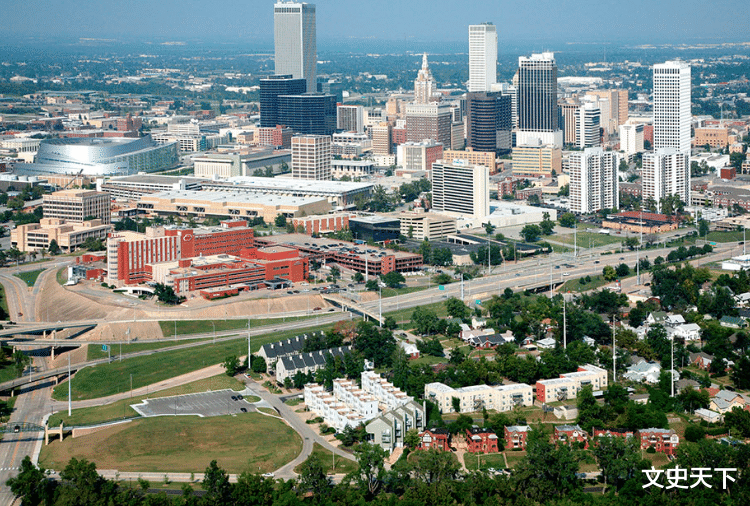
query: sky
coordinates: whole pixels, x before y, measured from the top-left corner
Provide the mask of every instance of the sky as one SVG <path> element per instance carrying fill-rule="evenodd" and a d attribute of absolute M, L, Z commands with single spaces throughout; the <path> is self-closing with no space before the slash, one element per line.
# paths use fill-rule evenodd
<path fill-rule="evenodd" d="M 498 26 L 500 48 L 515 41 L 663 43 L 738 42 L 750 40 L 750 20 L 736 0 L 498 0 L 463 0 L 459 2 L 440 0 L 319 0 L 317 4 L 317 30 L 319 51 L 332 41 L 350 40 L 352 50 L 367 49 L 368 40 L 466 42 L 468 25 L 489 21 Z M 272 48 L 274 0 L 79 0 L 51 0 L 43 3 L 24 0 L 3 0 L 0 4 L 4 37 L 11 37 L 55 40 L 59 38 L 102 38 L 124 40 L 175 41 L 196 40 L 230 43 L 248 43 L 267 48 Z"/>

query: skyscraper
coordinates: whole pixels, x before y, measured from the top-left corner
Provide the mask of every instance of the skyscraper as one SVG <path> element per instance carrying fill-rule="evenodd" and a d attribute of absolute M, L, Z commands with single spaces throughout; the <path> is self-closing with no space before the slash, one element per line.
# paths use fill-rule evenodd
<path fill-rule="evenodd" d="M 477 219 L 484 219 L 489 213 L 489 168 L 478 165 L 471 165 L 461 160 L 456 160 L 451 163 L 443 160 L 439 160 L 432 164 L 432 202 L 434 211 L 467 215 Z"/>
<path fill-rule="evenodd" d="M 260 80 L 260 126 L 266 128 L 275 128 L 277 125 L 284 124 L 279 118 L 279 96 L 286 95 L 296 95 L 305 93 L 307 89 L 305 79 L 294 79 L 291 74 L 271 76 Z"/>
<path fill-rule="evenodd" d="M 601 116 L 601 112 L 597 103 L 587 102 L 578 108 L 576 112 L 575 121 L 577 145 L 580 148 L 596 147 L 601 145 L 601 134 L 600 130 Z"/>
<path fill-rule="evenodd" d="M 407 140 L 413 142 L 420 142 L 426 139 L 431 139 L 441 143 L 446 147 L 452 146 L 452 134 L 451 129 L 453 122 L 452 120 L 453 116 L 451 106 L 434 103 L 432 104 L 409 104 L 406 108 L 406 120 Z"/>
<path fill-rule="evenodd" d="M 296 179 L 327 180 L 332 180 L 331 167 L 331 137 L 326 135 L 301 135 L 292 138 L 292 177 Z"/>
<path fill-rule="evenodd" d="M 689 203 L 690 190 L 691 86 L 691 68 L 685 61 L 668 61 L 663 64 L 655 64 L 653 70 L 653 118 L 654 152 L 644 156 L 642 174 L 643 180 L 642 193 L 644 201 L 652 198 L 658 209 L 661 209 L 661 200 L 668 195 L 678 195 L 683 202 Z"/>
<path fill-rule="evenodd" d="M 543 144 L 562 146 L 562 132 L 559 126 L 557 90 L 557 77 L 558 71 L 553 52 L 547 52 L 539 54 L 533 54 L 529 57 L 519 57 L 518 84 L 518 128 L 516 145 L 526 144 L 530 139 L 539 138 Z"/>
<path fill-rule="evenodd" d="M 496 83 L 496 76 L 497 52 L 498 40 L 496 27 L 490 23 L 485 23 L 478 25 L 469 25 L 469 75 L 468 92 L 486 92 L 491 91 L 492 85 Z"/>
<path fill-rule="evenodd" d="M 592 213 L 604 209 L 610 209 L 619 207 L 619 180 L 617 172 L 618 166 L 618 158 L 616 153 L 612 151 L 605 151 L 600 147 L 587 148 L 582 152 L 573 152 L 570 156 L 570 195 L 571 211 L 578 213 Z"/>
<path fill-rule="evenodd" d="M 360 133 L 364 132 L 364 108 L 360 105 L 337 105 L 337 129 L 346 132 L 355 132 Z"/>
<path fill-rule="evenodd" d="M 655 64 L 653 70 L 653 82 L 654 148 L 672 148 L 689 154 L 691 143 L 691 70 L 689 65 L 682 61 L 668 61 L 662 64 Z"/>
<path fill-rule="evenodd" d="M 511 113 L 511 98 L 500 93 L 470 92 L 467 96 L 467 146 L 479 151 L 492 151 L 496 153 L 509 152 L 511 145 L 512 118 Z"/>
<path fill-rule="evenodd" d="M 317 53 L 316 40 L 316 6 L 313 4 L 293 2 L 277 2 L 274 7 L 275 74 L 290 74 L 295 78 L 304 78 L 307 82 L 307 91 L 317 91 L 316 74 Z"/>
<path fill-rule="evenodd" d="M 422 66 L 414 83 L 414 90 L 415 98 L 414 103 L 419 104 L 428 104 L 436 100 L 435 93 L 436 84 L 429 68 L 426 52 L 423 56 Z"/>
<path fill-rule="evenodd" d="M 689 154 L 672 148 L 657 148 L 654 152 L 644 154 L 642 160 L 642 191 L 644 206 L 651 198 L 656 206 L 657 210 L 661 211 L 662 198 L 677 194 L 682 202 L 690 203 L 690 177 Z"/>

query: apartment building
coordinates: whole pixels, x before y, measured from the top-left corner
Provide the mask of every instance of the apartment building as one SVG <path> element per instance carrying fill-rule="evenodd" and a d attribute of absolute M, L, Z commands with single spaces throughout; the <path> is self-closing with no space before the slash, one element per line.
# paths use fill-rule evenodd
<path fill-rule="evenodd" d="M 531 386 L 521 383 L 517 384 L 493 386 L 481 385 L 468 386 L 456 389 L 439 382 L 425 384 L 425 398 L 430 400 L 436 404 L 442 413 L 455 412 L 453 405 L 453 398 L 458 398 L 460 402 L 460 413 L 481 411 L 483 409 L 502 411 L 508 411 L 517 406 L 533 406 L 533 390 Z"/>

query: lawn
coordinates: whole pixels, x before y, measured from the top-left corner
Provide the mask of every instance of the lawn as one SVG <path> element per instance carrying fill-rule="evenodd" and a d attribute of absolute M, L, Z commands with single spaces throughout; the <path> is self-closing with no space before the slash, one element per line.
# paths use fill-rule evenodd
<path fill-rule="evenodd" d="M 44 272 L 45 269 L 41 269 L 32 271 L 24 272 L 20 272 L 13 275 L 23 280 L 29 287 L 33 287 L 36 281 L 40 274 Z"/>
<path fill-rule="evenodd" d="M 427 289 L 427 286 L 413 286 L 411 287 L 401 287 L 396 289 L 390 288 L 385 288 L 381 289 L 383 298 L 393 297 L 397 295 L 402 295 L 422 291 Z"/>
<path fill-rule="evenodd" d="M 163 335 L 167 338 L 174 335 L 176 330 L 178 335 L 187 335 L 216 332 L 239 329 L 243 330 L 248 328 L 248 320 L 250 323 L 250 328 L 252 328 L 314 317 L 318 315 L 312 315 L 308 316 L 280 318 L 262 319 L 236 319 L 194 320 L 178 320 L 175 325 L 175 321 L 163 321 L 159 322 Z"/>
<path fill-rule="evenodd" d="M 589 232 L 583 232 L 579 231 L 577 234 L 577 244 L 578 248 L 596 247 L 612 244 L 621 243 L 625 238 L 625 236 L 612 235 Z M 576 242 L 575 234 L 562 234 L 558 233 L 554 235 L 554 240 L 563 243 L 573 246 Z"/>
<path fill-rule="evenodd" d="M 414 308 L 409 308 L 385 313 L 382 316 L 392 316 L 397 321 L 410 321 Z M 447 316 L 447 310 L 443 301 L 421 305 L 422 308 L 431 310 L 435 312 L 437 316 L 443 318 Z"/>
<path fill-rule="evenodd" d="M 333 465 L 333 456 L 332 452 L 326 449 L 318 443 L 314 443 L 312 455 L 316 456 L 320 461 L 326 474 L 347 474 L 358 469 L 357 463 L 351 460 L 338 456 L 335 461 L 335 472 Z M 304 462 L 295 468 L 294 471 L 299 474 L 304 464 Z"/>
<path fill-rule="evenodd" d="M 526 458 L 526 452 L 524 451 L 514 452 L 516 451 L 506 451 L 506 456 L 508 463 L 508 468 L 514 468 L 522 461 Z"/>
<path fill-rule="evenodd" d="M 564 283 L 560 289 L 563 292 L 569 291 L 576 292 L 582 292 L 598 288 L 613 283 L 605 280 L 602 275 L 596 275 L 594 276 L 590 276 L 591 280 L 590 282 L 582 283 L 583 278 L 570 279 Z"/>
<path fill-rule="evenodd" d="M 285 402 L 286 405 L 291 406 L 296 406 L 305 402 L 302 398 L 290 398 L 292 399 L 287 399 Z"/>
<path fill-rule="evenodd" d="M 441 363 L 448 363 L 448 357 L 438 357 L 426 354 L 422 354 L 419 358 L 409 361 L 409 364 L 417 365 L 421 365 L 425 364 L 429 365 L 433 365 Z"/>
<path fill-rule="evenodd" d="M 138 388 L 197 370 L 205 367 L 223 362 L 225 358 L 232 355 L 241 356 L 247 354 L 247 340 L 242 338 L 213 344 L 207 340 L 205 345 L 195 348 L 188 348 L 127 359 L 85 368 L 74 375 L 72 387 L 74 400 L 90 399 L 108 396 L 129 390 L 131 374 L 133 388 Z M 270 333 L 263 336 L 252 337 L 252 351 L 258 351 L 261 345 L 289 338 L 299 333 L 299 329 L 284 332 Z M 63 382 L 54 389 L 53 398 L 57 400 L 67 400 L 67 382 Z M 327 325 L 308 329 L 306 331 L 328 330 L 331 326 Z"/>
<path fill-rule="evenodd" d="M 0 310 L 2 310 L 4 315 L 6 315 L 6 319 L 10 317 L 10 313 L 8 308 L 6 296 L 4 289 L 4 285 L 0 284 Z"/>
<path fill-rule="evenodd" d="M 142 351 L 160 349 L 181 344 L 185 344 L 187 342 L 176 343 L 170 340 L 160 340 L 158 341 L 150 341 L 119 345 L 111 345 L 111 357 L 118 357 L 122 351 L 123 355 Z M 94 360 L 108 357 L 110 355 L 108 351 L 104 351 L 101 346 L 95 345 L 89 345 L 87 349 L 87 360 Z M 208 342 L 210 339 L 196 340 L 192 342 L 201 341 Z"/>
<path fill-rule="evenodd" d="M 63 441 L 54 441 L 42 450 L 39 461 L 42 467 L 61 470 L 71 458 L 86 459 L 96 464 L 98 469 L 116 469 L 122 472 L 203 472 L 211 460 L 217 460 L 218 465 L 229 473 L 256 472 L 272 472 L 296 457 L 301 450 L 301 440 L 294 430 L 280 420 L 255 413 L 250 413 L 237 416 L 221 416 L 208 419 L 192 416 L 143 418 L 127 424 L 117 425 L 80 438 L 67 438 Z"/>
<path fill-rule="evenodd" d="M 62 268 L 57 271 L 56 277 L 58 284 L 63 285 L 67 282 L 67 268 Z"/>
<path fill-rule="evenodd" d="M 642 454 L 643 458 L 651 462 L 653 467 L 660 468 L 668 464 L 669 460 L 666 454 L 661 453 L 657 453 L 651 454 L 647 452 L 643 451 Z"/>
<path fill-rule="evenodd" d="M 148 395 L 136 396 L 105 405 L 87 408 L 73 409 L 71 418 L 67 416 L 67 410 L 58 412 L 50 416 L 49 426 L 59 426 L 61 421 L 67 426 L 80 426 L 93 425 L 126 418 L 134 418 L 140 415 L 129 406 L 139 403 L 148 398 L 156 398 L 228 389 L 240 391 L 245 388 L 244 384 L 237 380 L 224 374 L 222 374 L 152 393 Z M 248 402 L 257 402 L 259 398 L 246 397 Z"/>
<path fill-rule="evenodd" d="M 725 232 L 719 231 L 713 231 L 708 233 L 705 239 L 710 242 L 724 243 L 731 242 L 739 242 L 744 240 L 744 236 L 743 231 L 729 231 Z"/>
<path fill-rule="evenodd" d="M 556 244 L 557 243 L 549 243 L 552 248 L 553 252 L 558 253 L 565 253 L 572 252 L 573 248 Z"/>
<path fill-rule="evenodd" d="M 464 454 L 464 462 L 467 470 L 473 470 L 477 469 L 484 470 L 491 468 L 496 469 L 504 469 L 506 468 L 504 459 L 502 453 L 488 454 L 482 454 L 468 453 L 468 452 Z"/>

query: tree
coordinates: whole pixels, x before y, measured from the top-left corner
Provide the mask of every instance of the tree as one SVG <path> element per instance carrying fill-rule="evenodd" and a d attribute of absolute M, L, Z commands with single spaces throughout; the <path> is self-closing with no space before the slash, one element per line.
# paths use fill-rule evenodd
<path fill-rule="evenodd" d="M 557 220 L 561 227 L 571 228 L 575 227 L 576 223 L 576 215 L 572 213 L 563 213 Z"/>
<path fill-rule="evenodd" d="M 332 266 L 329 272 L 330 272 L 329 276 L 333 283 L 335 283 L 341 276 L 341 272 L 338 266 Z"/>
<path fill-rule="evenodd" d="M 324 492 L 330 488 L 330 483 L 326 475 L 322 464 L 317 454 L 313 453 L 302 465 L 299 475 L 298 487 L 301 494 L 311 491 L 314 495 L 321 496 Z"/>
<path fill-rule="evenodd" d="M 378 281 L 375 279 L 371 279 L 366 282 L 365 286 L 366 290 L 371 291 L 377 291 L 379 288 Z"/>
<path fill-rule="evenodd" d="M 614 487 L 617 491 L 627 482 L 640 474 L 639 464 L 641 459 L 637 441 L 633 438 L 629 439 L 615 436 L 599 438 L 593 449 L 593 453 L 602 472 L 605 484 Z"/>
<path fill-rule="evenodd" d="M 274 222 L 275 226 L 281 228 L 286 227 L 287 223 L 287 219 L 285 215 L 281 214 L 279 214 L 275 217 Z"/>
<path fill-rule="evenodd" d="M 468 317 L 470 313 L 470 309 L 465 305 L 463 301 L 455 297 L 451 297 L 446 299 L 444 303 L 446 308 L 447 314 L 452 317 L 455 318 L 463 319 Z"/>
<path fill-rule="evenodd" d="M 529 224 L 524 226 L 520 233 L 526 242 L 533 242 L 538 241 L 542 233 L 541 228 L 537 225 Z"/>
<path fill-rule="evenodd" d="M 453 453 L 444 451 L 434 448 L 428 450 L 415 453 L 414 473 L 416 478 L 425 483 L 432 483 L 447 482 L 456 478 L 460 469 L 458 462 Z"/>
<path fill-rule="evenodd" d="M 360 272 L 356 272 L 353 277 L 353 281 L 356 283 L 360 283 L 364 282 L 364 275 Z"/>
<path fill-rule="evenodd" d="M 684 433 L 685 438 L 687 441 L 695 443 L 704 438 L 706 434 L 705 430 L 701 426 L 692 424 L 686 427 Z"/>
<path fill-rule="evenodd" d="M 423 306 L 417 306 L 412 313 L 411 321 L 416 327 L 418 333 L 422 335 L 428 335 L 436 332 L 438 323 L 438 318 L 435 312 Z"/>
<path fill-rule="evenodd" d="M 495 226 L 488 222 L 489 223 L 484 224 L 485 232 L 486 230 L 487 235 L 491 235 L 494 231 L 495 230 Z"/>
<path fill-rule="evenodd" d="M 205 504 L 216 505 L 221 505 L 228 504 L 232 489 L 232 487 L 229 482 L 229 476 L 223 469 L 219 468 L 216 460 L 212 460 L 207 468 L 206 468 L 201 486 L 206 492 L 204 498 Z"/>
<path fill-rule="evenodd" d="M 31 365 L 31 358 L 23 352 L 19 350 L 13 352 L 12 358 L 17 377 L 21 377 L 27 366 Z"/>
<path fill-rule="evenodd" d="M 704 219 L 700 219 L 698 223 L 698 232 L 700 237 L 704 237 L 705 238 L 709 232 L 709 223 L 708 221 Z"/>
<path fill-rule="evenodd" d="M 603 272 L 603 276 L 606 281 L 613 281 L 618 278 L 615 269 L 611 266 L 608 265 L 603 268 L 602 274 Z"/>
<path fill-rule="evenodd" d="M 50 254 L 55 255 L 59 254 L 61 250 L 56 240 L 53 238 L 50 242 L 48 249 L 50 253 Z"/>
<path fill-rule="evenodd" d="M 543 235 L 551 235 L 555 226 L 554 222 L 550 220 L 550 216 L 548 212 L 544 212 L 542 221 L 539 225 L 541 231 Z"/>
<path fill-rule="evenodd" d="M 235 375 L 239 372 L 240 368 L 240 363 L 239 358 L 235 355 L 230 356 L 226 357 L 222 365 L 225 369 L 227 375 L 231 377 Z"/>
<path fill-rule="evenodd" d="M 379 445 L 374 445 L 367 442 L 362 442 L 354 451 L 358 466 L 358 469 L 347 476 L 347 479 L 354 481 L 362 491 L 366 494 L 368 498 L 372 498 L 380 489 L 386 473 L 385 472 L 384 462 L 386 455 L 385 450 Z"/>
<path fill-rule="evenodd" d="M 449 266 L 453 264 L 453 255 L 452 251 L 448 248 L 435 248 L 432 252 L 430 260 L 432 265 L 441 266 Z"/>
<path fill-rule="evenodd" d="M 48 480 L 44 469 L 35 467 L 30 458 L 27 454 L 23 460 L 18 475 L 9 479 L 6 484 L 14 495 L 22 499 L 22 505 L 50 505 L 54 503 L 53 496 L 55 485 L 53 481 Z"/>
<path fill-rule="evenodd" d="M 265 373 L 267 370 L 267 364 L 265 359 L 261 356 L 254 356 L 252 362 L 252 371 L 255 373 Z"/>
<path fill-rule="evenodd" d="M 405 277 L 399 272 L 395 271 L 391 271 L 381 277 L 383 281 L 389 288 L 399 288 L 400 284 L 405 282 Z"/>
<path fill-rule="evenodd" d="M 515 481 L 520 488 L 524 489 L 527 496 L 538 502 L 543 503 L 553 498 L 569 495 L 581 488 L 581 483 L 575 475 L 578 471 L 580 458 L 578 452 L 565 445 L 556 448 L 548 439 L 547 435 L 535 428 L 530 433 L 527 444 L 527 458 L 516 468 Z"/>
<path fill-rule="evenodd" d="M 180 304 L 185 298 L 176 295 L 172 286 L 159 283 L 157 283 L 154 287 L 155 294 L 158 300 L 166 304 L 175 305 Z"/>
<path fill-rule="evenodd" d="M 621 263 L 621 264 L 617 266 L 616 271 L 617 276 L 621 278 L 625 277 L 626 276 L 630 273 L 630 269 L 628 265 L 624 263 Z"/>
<path fill-rule="evenodd" d="M 731 374 L 731 378 L 736 388 L 744 390 L 750 389 L 750 359 L 746 354 L 736 363 Z"/>

